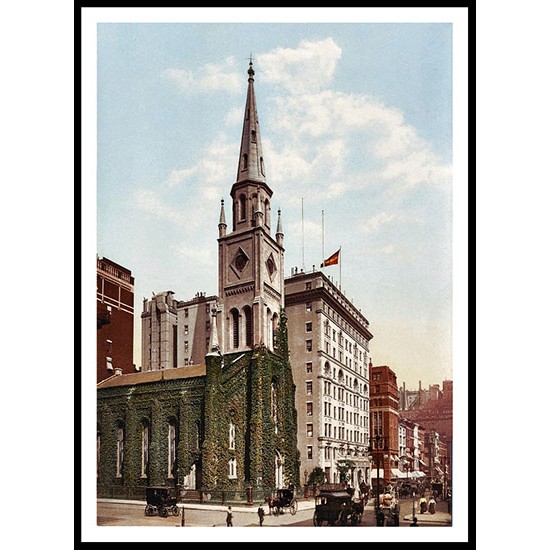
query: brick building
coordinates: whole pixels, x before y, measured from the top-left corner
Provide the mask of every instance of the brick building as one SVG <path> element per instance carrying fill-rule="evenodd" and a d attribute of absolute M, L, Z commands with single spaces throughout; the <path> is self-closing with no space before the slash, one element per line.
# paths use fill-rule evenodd
<path fill-rule="evenodd" d="M 135 369 L 133 358 L 134 288 L 134 278 L 128 269 L 106 258 L 97 257 L 97 382 L 113 375 L 117 368 L 123 373 L 132 373 Z"/>

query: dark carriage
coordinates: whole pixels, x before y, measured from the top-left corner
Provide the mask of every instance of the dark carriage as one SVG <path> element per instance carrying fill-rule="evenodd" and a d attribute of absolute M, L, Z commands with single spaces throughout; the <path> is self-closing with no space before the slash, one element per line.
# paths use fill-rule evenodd
<path fill-rule="evenodd" d="M 175 516 L 179 515 L 179 509 L 177 505 L 177 498 L 172 493 L 169 487 L 146 487 L 146 499 L 147 503 L 145 509 L 145 516 L 152 516 L 158 513 L 158 515 L 165 518 L 170 514 Z"/>
<path fill-rule="evenodd" d="M 339 492 L 321 492 L 316 498 L 315 510 L 312 523 L 316 526 L 321 526 L 325 523 L 332 526 L 334 525 L 343 526 L 350 524 L 355 525 L 361 521 L 364 510 L 364 499 L 354 500 L 348 492 L 341 491 Z"/>
<path fill-rule="evenodd" d="M 268 502 L 270 513 L 276 516 L 280 514 L 284 513 L 284 509 L 289 509 L 291 515 L 295 515 L 298 508 L 298 504 L 294 494 L 293 487 L 289 488 L 278 489 L 275 498 L 268 500 Z"/>

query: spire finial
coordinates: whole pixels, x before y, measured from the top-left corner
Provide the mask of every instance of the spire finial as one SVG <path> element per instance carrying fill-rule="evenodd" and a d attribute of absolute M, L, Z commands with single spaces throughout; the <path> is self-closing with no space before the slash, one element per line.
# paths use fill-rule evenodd
<path fill-rule="evenodd" d="M 249 80 L 254 80 L 253 77 L 255 73 L 253 67 L 253 60 L 252 53 L 251 53 L 248 59 L 249 59 L 249 68 L 248 70 Z"/>

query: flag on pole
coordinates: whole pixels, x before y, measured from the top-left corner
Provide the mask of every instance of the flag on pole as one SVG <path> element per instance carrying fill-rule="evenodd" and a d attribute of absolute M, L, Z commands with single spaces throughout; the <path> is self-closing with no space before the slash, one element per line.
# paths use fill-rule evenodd
<path fill-rule="evenodd" d="M 328 258 L 321 263 L 321 267 L 324 267 L 337 264 L 339 263 L 339 259 L 340 249 L 334 253 Z"/>

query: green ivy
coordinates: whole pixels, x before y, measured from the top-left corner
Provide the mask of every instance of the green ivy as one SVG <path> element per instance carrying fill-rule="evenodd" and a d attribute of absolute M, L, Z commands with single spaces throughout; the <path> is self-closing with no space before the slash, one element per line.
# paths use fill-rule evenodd
<path fill-rule="evenodd" d="M 295 392 L 288 352 L 287 319 L 285 311 L 281 308 L 274 353 L 262 346 L 248 352 L 206 356 L 206 376 L 189 379 L 166 380 L 128 387 L 103 388 L 98 390 L 98 421 L 102 436 L 98 494 L 110 486 L 139 487 L 161 484 L 172 485 L 182 484 L 194 463 L 202 476 L 202 488 L 213 490 L 242 490 L 249 486 L 275 487 L 275 462 L 278 450 L 284 462 L 285 484 L 299 486 L 300 457 L 297 448 L 297 412 L 295 408 Z M 168 424 L 171 418 L 176 420 L 178 444 L 177 453 L 177 476 L 169 478 L 167 469 L 168 439 Z M 119 419 L 125 425 L 125 453 L 122 479 L 116 479 L 116 426 Z M 149 475 L 145 479 L 141 477 L 141 427 L 144 420 L 150 424 Z M 278 418 L 277 427 L 271 415 L 271 382 L 276 384 Z M 229 429 L 231 421 L 236 427 L 235 449 L 229 449 Z M 229 460 L 235 458 L 237 466 L 237 479 L 229 479 Z"/>

